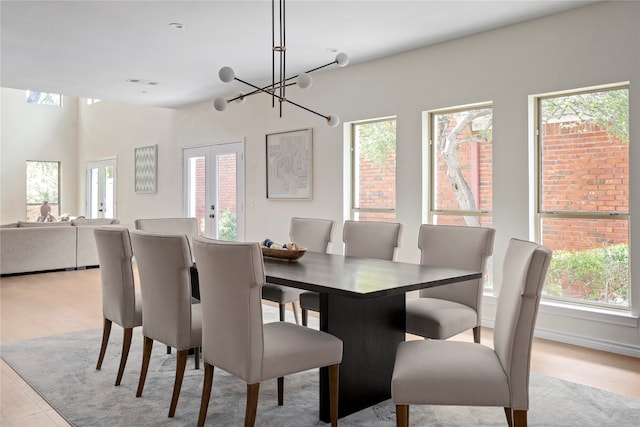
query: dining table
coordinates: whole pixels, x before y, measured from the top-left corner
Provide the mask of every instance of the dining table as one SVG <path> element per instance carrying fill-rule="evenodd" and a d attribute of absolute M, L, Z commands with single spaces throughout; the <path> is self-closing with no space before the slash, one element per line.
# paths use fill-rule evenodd
<path fill-rule="evenodd" d="M 307 252 L 302 257 L 294 262 L 264 257 L 266 282 L 317 292 L 320 296 L 319 329 L 343 340 L 343 356 L 339 371 L 339 417 L 344 417 L 391 398 L 391 382 L 397 346 L 405 340 L 405 296 L 406 292 L 481 278 L 482 272 L 376 259 L 352 257 L 334 254 Z M 320 368 L 320 420 L 330 423 L 328 368 Z"/>

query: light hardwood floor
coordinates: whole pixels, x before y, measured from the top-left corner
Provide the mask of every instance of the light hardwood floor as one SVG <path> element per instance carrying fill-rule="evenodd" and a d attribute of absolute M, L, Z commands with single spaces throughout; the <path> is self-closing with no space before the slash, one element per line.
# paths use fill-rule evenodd
<path fill-rule="evenodd" d="M 102 327 L 101 294 L 99 268 L 85 270 L 57 272 L 6 277 L 0 278 L 0 343 L 7 343 L 27 339 Z M 533 346 L 532 371 L 546 376 L 555 377 L 640 399 L 640 359 L 608 353 L 540 339 L 536 339 Z M 31 426 L 44 427 L 69 425 L 2 360 L 0 367 L 0 401 L 1 425 L 6 427 L 21 426 Z M 483 343 L 491 345 L 491 330 L 484 328 L 482 334 Z M 461 340 L 472 341 L 471 333 L 454 337 Z"/>

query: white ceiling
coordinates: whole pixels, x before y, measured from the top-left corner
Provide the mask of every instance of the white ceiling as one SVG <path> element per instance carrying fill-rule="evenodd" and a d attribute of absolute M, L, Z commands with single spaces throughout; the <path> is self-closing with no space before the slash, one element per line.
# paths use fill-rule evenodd
<path fill-rule="evenodd" d="M 218 1 L 9 1 L 1 0 L 1 54 L 0 83 L 2 87 L 28 89 L 137 104 L 174 108 L 228 94 L 241 86 L 226 85 L 218 80 L 218 70 L 225 65 L 233 67 L 238 78 L 264 85 L 271 81 L 271 1 Z M 290 0 L 286 2 L 287 76 L 333 61 L 338 50 L 348 53 L 353 64 L 461 37 L 588 4 L 595 1 L 506 0 L 500 1 L 373 1 L 369 0 L 333 1 Z M 132 78 L 158 83 L 154 85 L 127 82 Z M 184 23 L 185 29 L 170 28 L 169 23 Z"/>

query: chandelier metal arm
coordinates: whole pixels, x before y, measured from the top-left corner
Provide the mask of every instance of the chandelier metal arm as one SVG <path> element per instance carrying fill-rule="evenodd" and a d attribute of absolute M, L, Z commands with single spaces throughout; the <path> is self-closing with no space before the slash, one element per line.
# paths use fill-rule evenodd
<path fill-rule="evenodd" d="M 294 102 L 282 97 L 274 92 L 273 93 L 269 91 L 265 88 L 261 88 L 243 80 L 236 77 L 233 79 L 251 87 L 256 90 L 251 93 L 246 95 L 242 95 L 228 101 L 229 102 L 233 100 L 238 99 L 251 94 L 260 93 L 265 93 L 273 97 L 273 99 L 277 99 L 281 102 L 286 102 L 298 107 L 302 109 L 329 120 L 331 118 Z"/>

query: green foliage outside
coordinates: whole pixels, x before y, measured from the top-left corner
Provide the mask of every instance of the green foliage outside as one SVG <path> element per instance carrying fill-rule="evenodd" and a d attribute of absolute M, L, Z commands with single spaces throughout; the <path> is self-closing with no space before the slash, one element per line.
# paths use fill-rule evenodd
<path fill-rule="evenodd" d="M 565 119 L 572 120 L 567 122 L 567 127 L 576 126 L 576 122 L 588 122 L 596 126 L 606 129 L 610 138 L 614 137 L 625 143 L 629 143 L 629 89 L 618 89 L 598 92 L 594 92 L 546 99 L 542 101 L 542 120 L 545 122 L 551 119 L 561 120 Z"/>
<path fill-rule="evenodd" d="M 377 166 L 381 166 L 386 165 L 389 156 L 395 154 L 396 148 L 396 120 L 387 120 L 384 121 L 369 123 L 358 126 L 358 141 L 360 152 L 365 159 L 370 161 Z"/>
<path fill-rule="evenodd" d="M 548 273 L 545 288 L 545 295 L 577 299 L 626 307 L 630 306 L 629 283 L 629 253 L 627 244 L 617 244 L 581 251 L 555 250 Z M 566 293 L 570 290 L 571 294 Z"/>
<path fill-rule="evenodd" d="M 59 162 L 52 162 L 27 161 L 27 203 L 32 204 L 40 204 L 45 200 L 52 204 L 58 203 L 59 196 L 58 191 L 59 187 L 58 183 L 59 177 Z"/>
<path fill-rule="evenodd" d="M 226 209 L 220 214 L 219 219 L 219 240 L 233 241 L 237 240 L 237 220 L 236 213 L 229 209 Z"/>

